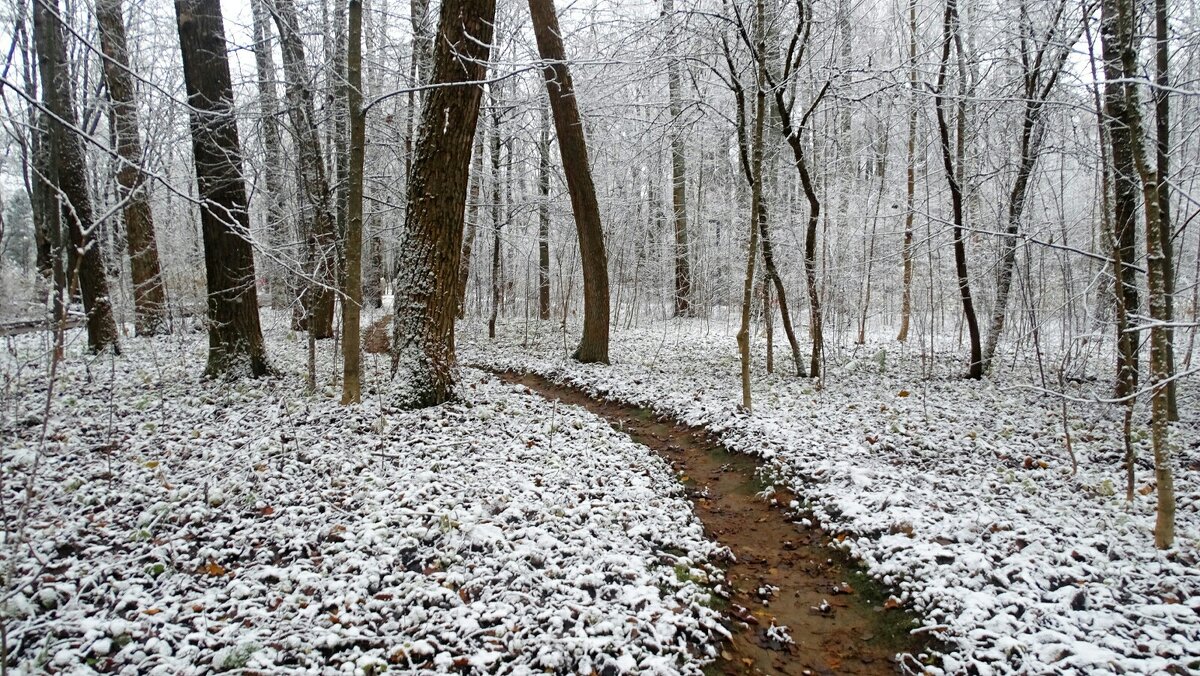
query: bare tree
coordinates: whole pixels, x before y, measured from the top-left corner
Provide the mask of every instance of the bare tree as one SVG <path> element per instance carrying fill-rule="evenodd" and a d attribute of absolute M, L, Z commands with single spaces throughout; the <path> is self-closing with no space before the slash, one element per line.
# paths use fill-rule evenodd
<path fill-rule="evenodd" d="M 343 385 L 342 404 L 358 403 L 361 399 L 360 329 L 362 296 L 362 248 L 365 145 L 365 121 L 362 110 L 362 0 L 349 0 L 348 19 L 346 109 L 349 119 L 349 137 L 347 203 L 345 249 L 345 298 L 342 303 L 343 357 Z"/>
<path fill-rule="evenodd" d="M 185 82 L 188 99 L 197 190 L 201 204 L 201 222 L 205 256 L 209 350 L 205 375 L 216 377 L 262 376 L 269 372 L 261 331 L 244 180 L 241 169 L 241 149 L 233 108 L 233 94 L 220 0 L 176 0 L 175 5 Z"/>
<path fill-rule="evenodd" d="M 673 127 L 671 141 L 672 198 L 674 229 L 674 310 L 675 316 L 690 316 L 693 312 L 691 308 L 691 273 L 689 255 L 687 217 L 687 188 L 686 151 L 682 126 L 681 84 L 674 0 L 663 0 L 663 12 L 666 22 L 668 58 L 667 57 L 669 111 Z"/>
<path fill-rule="evenodd" d="M 969 281 L 966 252 L 963 206 L 963 193 L 959 174 L 955 168 L 949 128 L 946 118 L 946 82 L 949 59 L 952 45 L 958 42 L 957 33 L 958 16 L 956 0 L 946 0 L 943 20 L 942 51 L 934 93 L 935 106 L 943 163 L 951 197 L 955 272 L 970 343 L 970 359 L 967 376 L 976 380 L 983 377 L 983 367 L 980 334 Z M 959 106 L 958 145 L 963 145 L 964 110 Z M 957 48 L 961 59 L 961 43 Z"/>
<path fill-rule="evenodd" d="M 151 209 L 141 165 L 143 161 L 136 99 L 127 51 L 124 20 L 120 0 L 97 0 L 95 8 L 101 46 L 104 53 L 103 68 L 112 110 L 113 127 L 117 154 L 122 162 L 117 172 L 118 198 L 124 202 L 124 216 L 135 310 L 135 330 L 138 335 L 153 335 L 167 331 L 166 292 L 162 277 Z"/>
<path fill-rule="evenodd" d="M 472 145 L 478 121 L 482 79 L 486 71 L 495 14 L 495 0 L 444 0 L 433 52 L 432 85 L 422 115 L 407 192 L 409 206 L 405 216 L 404 243 L 399 258 L 392 347 L 393 371 L 403 367 L 409 376 L 413 394 L 407 404 L 421 408 L 445 402 L 454 395 L 454 329 L 459 296 L 458 285 L 462 250 L 464 210 Z"/>
<path fill-rule="evenodd" d="M 47 144 L 62 216 L 66 221 L 72 249 L 65 276 L 66 286 L 77 276 L 87 318 L 88 345 L 94 353 L 109 348 L 119 353 L 118 332 L 113 318 L 109 289 L 94 220 L 88 184 L 88 168 L 78 125 L 63 35 L 62 17 L 55 0 L 34 0 L 34 31 L 47 125 Z"/>
<path fill-rule="evenodd" d="M 584 327 L 580 343 L 572 356 L 579 361 L 609 363 L 609 294 L 607 258 L 597 199 L 589 165 L 587 148 L 572 81 L 566 58 L 553 0 L 529 0 L 535 36 L 543 66 L 543 72 L 554 118 L 559 148 L 572 204 L 577 229 L 584 281 Z"/>

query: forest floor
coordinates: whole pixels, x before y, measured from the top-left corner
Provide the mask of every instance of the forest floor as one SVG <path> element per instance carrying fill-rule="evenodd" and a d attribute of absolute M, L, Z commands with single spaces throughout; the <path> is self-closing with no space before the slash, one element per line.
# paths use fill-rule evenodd
<path fill-rule="evenodd" d="M 339 407 L 331 342 L 321 343 L 320 391 L 304 395 L 303 340 L 282 329 L 267 329 L 268 350 L 278 377 L 234 383 L 200 381 L 208 340 L 197 332 L 152 339 L 125 339 L 121 357 L 86 355 L 82 331 L 69 332 L 69 353 L 54 378 L 47 418 L 46 333 L 9 337 L 0 364 L 5 386 L 0 423 L 4 531 L 0 559 L 4 584 L 2 639 L 10 674 L 87 672 L 187 674 L 229 670 L 244 673 L 357 673 L 435 671 L 473 673 L 698 673 L 717 656 L 725 631 L 713 587 L 722 581 L 721 547 L 708 540 L 669 464 L 585 410 L 550 402 L 478 370 L 463 369 L 461 402 L 419 412 L 394 411 L 382 359 L 368 358 L 364 405 Z"/>
<path fill-rule="evenodd" d="M 756 343 L 753 414 L 742 413 L 734 327 L 701 320 L 673 320 L 613 331 L 610 366 L 576 364 L 565 357 L 576 340 L 551 323 L 509 322 L 494 342 L 472 326 L 459 335 L 460 360 L 501 370 L 533 373 L 604 399 L 643 408 L 715 436 L 728 448 L 764 460 L 768 480 L 797 496 L 796 513 L 825 529 L 836 549 L 859 561 L 870 577 L 896 593 L 887 605 L 922 618 L 915 631 L 941 640 L 941 669 L 948 673 L 1190 673 L 1200 667 L 1200 418 L 1192 389 L 1180 388 L 1183 421 L 1173 426 L 1178 500 L 1177 547 L 1163 553 L 1153 548 L 1154 494 L 1144 408 L 1135 411 L 1133 436 L 1138 458 L 1134 500 L 1125 502 L 1121 409 L 1099 402 L 1111 364 L 1097 355 L 1074 354 L 1066 366 L 1068 400 L 1065 423 L 1079 467 L 1075 474 L 1065 446 L 1063 399 L 1027 385 L 1041 384 L 1038 368 L 1024 359 L 1006 355 L 997 380 L 963 381 L 957 352 L 925 359 L 920 347 L 883 342 L 845 349 L 829 357 L 822 383 L 787 375 L 792 363 L 780 334 L 773 374 L 765 374 L 761 336 Z M 1053 390 L 1062 360 L 1043 364 Z"/>
<path fill-rule="evenodd" d="M 697 674 L 714 669 L 877 673 L 894 667 L 888 653 L 935 648 L 941 655 L 928 672 L 1019 673 L 1187 672 L 1200 666 L 1200 437 L 1195 396 L 1182 390 L 1185 420 L 1176 427 L 1179 545 L 1166 553 L 1152 549 L 1153 497 L 1142 411 L 1137 411 L 1138 489 L 1131 505 L 1123 499 L 1119 410 L 1086 401 L 1100 385 L 1085 378 L 1108 364 L 1076 360 L 1068 422 L 1080 470 L 1072 476 L 1064 448 L 1061 400 L 1005 383 L 1035 382 L 1035 371 L 1006 371 L 999 382 L 960 381 L 955 362 L 934 359 L 935 375 L 925 379 L 919 350 L 888 348 L 881 370 L 877 345 L 833 353 L 822 385 L 756 367 L 754 414 L 742 414 L 732 329 L 693 319 L 614 331 L 611 366 L 581 366 L 564 358 L 574 341 L 553 327 L 511 322 L 493 342 L 469 324 L 460 334 L 460 362 L 545 376 L 514 376 L 549 399 L 472 366 L 461 369 L 461 401 L 418 413 L 397 410 L 402 384 L 390 381 L 384 358 L 367 356 L 363 406 L 341 408 L 333 342 L 320 344 L 318 391 L 304 393 L 304 341 L 270 316 L 265 334 L 276 377 L 232 384 L 200 380 L 208 341 L 202 332 L 124 341 L 122 356 L 87 356 L 82 331 L 69 331 L 68 357 L 49 378 L 47 333 L 4 337 L 0 418 L 3 611 L 0 638 L 10 672 L 242 673 L 535 672 Z"/>

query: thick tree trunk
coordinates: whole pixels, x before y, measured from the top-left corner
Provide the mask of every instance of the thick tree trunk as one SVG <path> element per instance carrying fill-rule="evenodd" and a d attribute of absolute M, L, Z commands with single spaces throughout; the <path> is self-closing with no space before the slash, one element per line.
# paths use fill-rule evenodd
<path fill-rule="evenodd" d="M 584 363 L 609 361 L 609 296 L 607 260 L 598 204 L 589 166 L 585 137 L 575 97 L 573 83 L 568 67 L 553 0 L 528 0 L 554 119 L 559 147 L 577 228 L 584 281 L 584 324 L 582 338 L 572 358 Z"/>
<path fill-rule="evenodd" d="M 89 350 L 95 353 L 107 348 L 119 353 L 118 335 L 112 312 L 107 278 L 96 231 L 88 185 L 88 170 L 82 142 L 77 132 L 77 118 L 59 11 L 56 0 L 35 0 L 33 12 L 39 71 L 43 85 L 43 99 L 47 112 L 48 146 L 60 200 L 61 215 L 66 219 L 72 253 L 68 252 L 69 263 L 65 281 L 68 286 L 77 275 L 86 315 Z"/>
<path fill-rule="evenodd" d="M 205 255 L 209 349 L 206 376 L 215 377 L 262 376 L 269 372 L 261 331 L 244 180 L 241 171 L 241 150 L 233 108 L 233 95 L 220 0 L 176 0 L 175 4 L 190 118 L 198 196 L 202 204 L 201 221 Z"/>
<path fill-rule="evenodd" d="M 549 242 L 550 220 L 550 134 L 549 112 L 544 104 L 541 108 L 539 141 L 538 145 L 539 157 L 539 166 L 538 181 L 540 198 L 538 207 L 539 223 L 538 245 L 539 313 L 539 320 L 549 320 L 551 295 L 550 276 L 550 251 Z"/>
<path fill-rule="evenodd" d="M 343 359 L 343 384 L 342 405 L 361 402 L 361 354 L 360 321 L 362 298 L 362 265 L 363 195 L 365 147 L 365 120 L 362 109 L 361 45 L 362 39 L 362 0 L 349 0 L 349 22 L 346 65 L 347 84 L 344 91 L 347 97 L 346 106 L 349 128 L 349 147 L 348 151 L 345 256 L 345 298 L 342 303 Z"/>
<path fill-rule="evenodd" d="M 305 328 L 317 339 L 332 338 L 335 293 L 337 248 L 334 208 L 318 129 L 315 118 L 313 93 L 308 84 L 308 69 L 293 0 L 274 0 L 274 17 L 279 31 L 290 118 L 296 134 L 296 145 L 299 163 L 298 174 L 304 199 L 311 214 L 311 229 L 306 235 L 309 280 L 304 286 L 301 299 Z"/>
<path fill-rule="evenodd" d="M 409 184 L 404 233 L 406 240 L 399 254 L 394 320 L 393 370 L 403 367 L 411 379 L 412 396 L 405 404 L 418 407 L 437 405 L 453 397 L 455 363 L 454 330 L 457 309 L 464 212 L 472 145 L 478 121 L 481 87 L 478 83 L 485 75 L 493 33 L 496 0 L 443 0 L 433 58 L 431 83 L 441 85 L 428 91 L 418 135 Z"/>
<path fill-rule="evenodd" d="M 119 0 L 98 0 L 95 8 L 101 45 L 105 58 L 103 62 L 105 79 L 112 106 L 113 126 L 116 139 L 116 151 L 122 162 L 117 173 L 118 198 L 125 201 L 124 214 L 135 310 L 135 330 L 138 335 L 155 335 L 168 331 L 166 294 L 161 271 L 150 205 L 141 168 L 142 156 L 135 92 L 128 59 L 124 21 Z"/>
<path fill-rule="evenodd" d="M 980 342 L 980 333 L 969 282 L 966 256 L 962 189 L 955 169 L 949 129 L 945 113 L 945 94 L 946 74 L 951 47 L 954 40 L 953 32 L 957 23 L 956 0 L 947 0 L 943 23 L 943 45 L 935 95 L 935 109 L 940 138 L 943 163 L 951 195 L 955 270 L 965 322 L 968 330 L 970 345 L 970 359 L 967 376 L 977 380 L 983 376 L 982 352 Z M 959 137 L 962 137 L 962 116 L 965 112 L 960 109 Z"/>

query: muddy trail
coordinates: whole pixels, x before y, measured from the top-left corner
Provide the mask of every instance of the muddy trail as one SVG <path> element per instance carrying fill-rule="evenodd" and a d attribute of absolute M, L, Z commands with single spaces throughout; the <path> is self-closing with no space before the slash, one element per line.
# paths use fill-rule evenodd
<path fill-rule="evenodd" d="M 913 656 L 928 646 L 910 633 L 914 618 L 887 603 L 888 592 L 859 570 L 851 560 L 829 547 L 830 537 L 816 526 L 805 526 L 784 510 L 794 497 L 776 486 L 773 501 L 759 495 L 768 487 L 760 478 L 755 458 L 730 452 L 700 429 L 661 420 L 650 410 L 597 400 L 583 392 L 532 374 L 496 373 L 506 382 L 523 385 L 538 395 L 586 408 L 670 462 L 680 478 L 709 537 L 732 550 L 737 562 L 724 564 L 731 591 L 725 613 L 732 640 L 722 647 L 720 658 L 708 671 L 715 674 L 894 674 L 900 671 L 897 654 L 910 654 L 904 658 L 909 670 L 921 670 Z M 766 632 L 772 625 L 786 626 L 794 644 L 781 641 Z"/>

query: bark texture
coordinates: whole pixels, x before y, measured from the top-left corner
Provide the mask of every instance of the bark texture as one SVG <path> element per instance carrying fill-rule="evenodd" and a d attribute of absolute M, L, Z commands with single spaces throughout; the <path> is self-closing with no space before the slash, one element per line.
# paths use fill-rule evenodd
<path fill-rule="evenodd" d="M 137 335 L 156 335 L 167 331 L 167 298 L 158 255 L 153 219 L 141 165 L 143 159 L 139 131 L 136 95 L 130 69 L 121 0 L 97 0 L 95 8 L 101 46 L 104 55 L 103 70 L 110 100 L 117 154 L 121 162 L 116 177 L 118 186 L 117 197 L 125 203 L 124 216 L 135 309 L 135 330 Z"/>
<path fill-rule="evenodd" d="M 59 199 L 58 204 L 69 234 L 68 264 L 65 275 L 66 287 L 77 277 L 87 319 L 88 345 L 93 354 L 109 348 L 119 353 L 118 335 L 112 312 L 108 284 L 88 187 L 88 168 L 79 132 L 59 10 L 55 0 L 36 0 L 34 4 L 34 29 L 47 125 L 49 154 Z"/>
<path fill-rule="evenodd" d="M 405 219 L 405 242 L 399 253 L 393 345 L 393 370 L 403 368 L 410 379 L 413 394 L 404 404 L 419 407 L 441 404 L 454 396 L 454 334 L 468 173 L 482 90 L 478 82 L 484 75 L 492 40 L 495 11 L 495 0 L 444 0 L 434 49 L 432 83 L 442 85 L 430 90 L 423 110 L 408 189 L 408 207 Z"/>
<path fill-rule="evenodd" d="M 361 345 L 360 330 L 362 295 L 362 265 L 363 197 L 365 146 L 365 119 L 362 112 L 361 44 L 362 40 L 362 0 L 349 0 L 349 24 L 346 62 L 347 66 L 346 105 L 349 127 L 347 204 L 345 250 L 345 298 L 342 305 L 343 355 L 343 387 L 342 404 L 358 403 L 361 399 Z"/>
<path fill-rule="evenodd" d="M 188 103 L 198 195 L 201 202 L 201 222 L 205 256 L 209 350 L 205 375 L 213 377 L 263 376 L 269 371 L 261 333 L 249 223 L 240 142 L 233 110 L 233 92 L 219 0 L 176 0 L 175 5 Z"/>
<path fill-rule="evenodd" d="M 529 0 L 535 35 L 543 65 L 543 72 L 552 108 L 559 147 L 577 229 L 584 280 L 584 324 L 582 338 L 572 357 L 578 361 L 608 363 L 610 316 L 607 258 L 596 193 L 590 172 L 587 148 L 571 76 L 565 60 L 565 53 L 553 0 Z"/>

